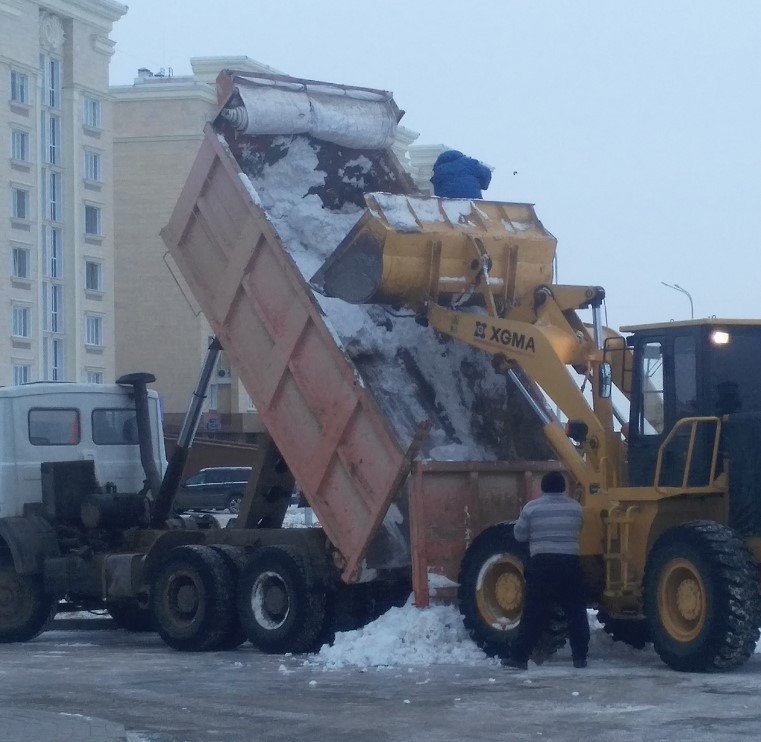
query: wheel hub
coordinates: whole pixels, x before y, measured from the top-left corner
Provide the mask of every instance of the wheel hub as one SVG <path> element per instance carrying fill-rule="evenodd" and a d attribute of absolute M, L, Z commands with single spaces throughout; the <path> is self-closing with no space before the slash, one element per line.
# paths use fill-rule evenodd
<path fill-rule="evenodd" d="M 524 602 L 525 586 L 522 562 L 516 556 L 509 554 L 496 554 L 483 564 L 478 577 L 476 598 L 479 610 L 485 621 L 495 628 L 503 630 L 510 630 L 519 624 Z"/>
<path fill-rule="evenodd" d="M 258 577 L 253 586 L 251 594 L 251 602 L 252 612 L 260 626 L 270 630 L 276 629 L 283 625 L 289 614 L 291 606 L 289 592 L 286 584 L 281 576 L 274 572 L 265 572 Z"/>
<path fill-rule="evenodd" d="M 699 569 L 689 559 L 674 559 L 665 565 L 659 582 L 658 603 L 662 624 L 671 637 L 680 642 L 688 642 L 693 640 L 701 633 L 706 619 L 708 599 Z"/>

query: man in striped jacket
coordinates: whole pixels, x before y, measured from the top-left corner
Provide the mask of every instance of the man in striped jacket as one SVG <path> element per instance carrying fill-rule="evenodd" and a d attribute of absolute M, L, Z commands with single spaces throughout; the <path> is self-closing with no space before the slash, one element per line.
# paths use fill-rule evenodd
<path fill-rule="evenodd" d="M 528 542 L 531 557 L 525 572 L 526 588 L 523 614 L 516 639 L 511 650 L 511 659 L 502 661 L 504 665 L 517 669 L 526 669 L 528 659 L 539 637 L 547 625 L 551 608 L 555 605 L 562 607 L 567 619 L 574 667 L 586 668 L 588 647 L 590 638 L 579 549 L 579 536 L 583 523 L 583 512 L 580 504 L 567 495 L 564 477 L 559 471 L 546 473 L 541 482 L 542 496 L 526 504 L 514 527 L 514 537 L 521 542 Z"/>

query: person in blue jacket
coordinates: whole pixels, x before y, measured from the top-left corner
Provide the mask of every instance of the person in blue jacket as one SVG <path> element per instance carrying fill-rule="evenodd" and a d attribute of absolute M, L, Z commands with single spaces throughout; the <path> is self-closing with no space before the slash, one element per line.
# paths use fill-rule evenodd
<path fill-rule="evenodd" d="M 439 155 L 433 167 L 433 175 L 431 179 L 434 189 L 434 194 L 439 197 L 456 198 L 482 199 L 482 190 L 488 189 L 491 178 L 491 171 L 481 162 L 465 155 L 461 152 L 456 150 L 447 150 Z"/>

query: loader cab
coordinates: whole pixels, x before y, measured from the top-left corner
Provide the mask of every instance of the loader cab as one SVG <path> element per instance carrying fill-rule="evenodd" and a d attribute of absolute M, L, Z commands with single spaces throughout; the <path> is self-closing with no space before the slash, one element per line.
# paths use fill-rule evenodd
<path fill-rule="evenodd" d="M 629 482 L 631 486 L 652 486 L 655 480 L 658 451 L 678 421 L 684 418 L 733 415 L 743 412 L 761 415 L 761 385 L 757 376 L 761 371 L 761 323 L 737 320 L 727 321 L 714 319 L 622 328 L 632 334 L 627 341 L 633 353 L 632 381 L 628 444 Z M 691 426 L 682 424 L 665 449 L 658 483 L 667 486 L 680 486 L 684 483 Z M 715 423 L 703 422 L 698 424 L 694 451 L 687 474 L 687 483 L 691 486 L 707 486 L 716 428 Z"/>

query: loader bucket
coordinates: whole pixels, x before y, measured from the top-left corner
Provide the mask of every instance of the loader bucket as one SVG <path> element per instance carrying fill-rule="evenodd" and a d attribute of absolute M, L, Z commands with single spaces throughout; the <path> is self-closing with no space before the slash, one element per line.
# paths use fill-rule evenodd
<path fill-rule="evenodd" d="M 421 307 L 431 295 L 445 301 L 465 301 L 484 304 L 483 288 L 486 283 L 483 266 L 488 266 L 488 290 L 507 308 L 531 303 L 536 285 L 551 283 L 556 240 L 540 223 L 531 205 L 372 193 L 365 197 L 367 209 L 356 225 L 311 280 L 311 285 L 322 294 L 353 303 Z"/>

